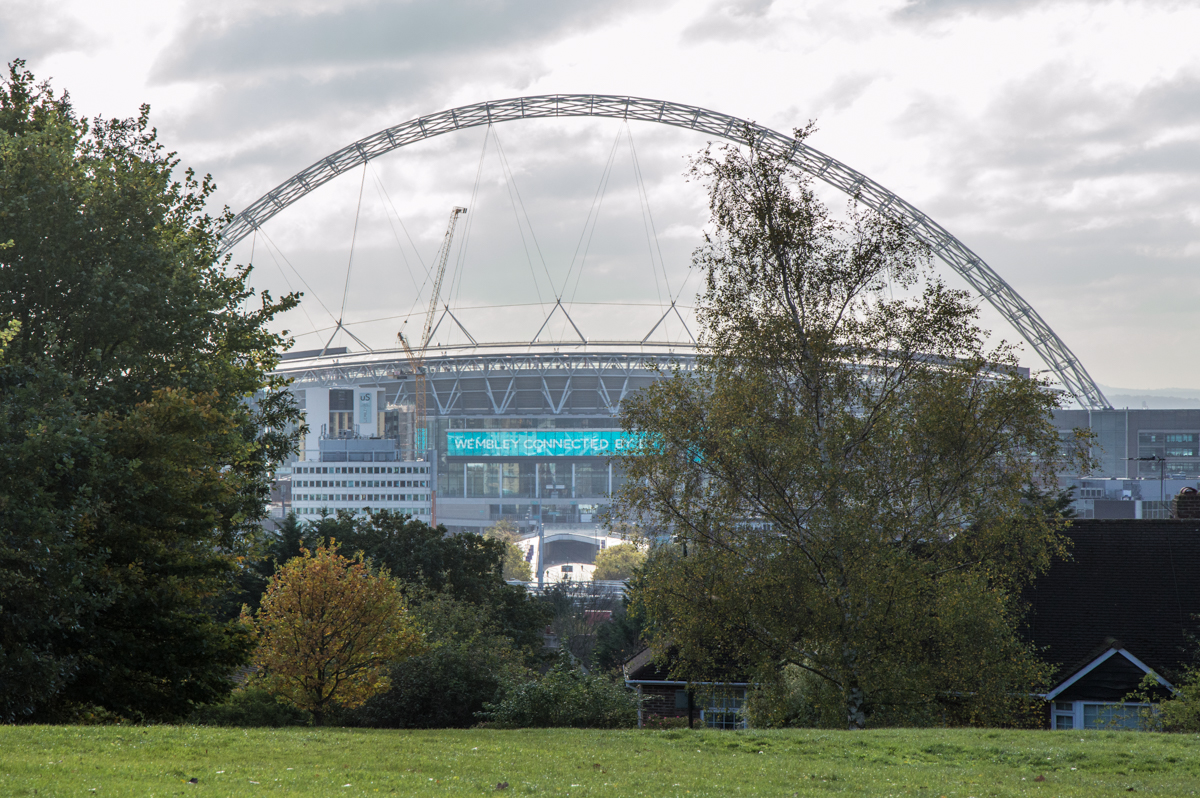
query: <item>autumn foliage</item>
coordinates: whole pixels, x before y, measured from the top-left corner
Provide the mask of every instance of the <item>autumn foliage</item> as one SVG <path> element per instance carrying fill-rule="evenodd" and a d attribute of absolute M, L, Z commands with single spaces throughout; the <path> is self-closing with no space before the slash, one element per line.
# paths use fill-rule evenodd
<path fill-rule="evenodd" d="M 421 650 L 422 637 L 409 615 L 395 579 L 386 573 L 372 574 L 360 554 L 352 560 L 338 554 L 336 541 L 291 559 L 278 570 L 269 585 L 258 614 L 252 621 L 260 637 L 254 660 L 268 689 L 310 712 L 319 725 L 334 706 L 355 707 L 388 688 L 387 666 Z"/>

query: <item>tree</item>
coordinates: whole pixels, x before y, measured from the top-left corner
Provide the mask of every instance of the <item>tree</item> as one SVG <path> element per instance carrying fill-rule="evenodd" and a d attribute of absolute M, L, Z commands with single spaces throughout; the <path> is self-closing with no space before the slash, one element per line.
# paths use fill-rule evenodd
<path fill-rule="evenodd" d="M 424 594 L 409 588 L 409 596 L 418 596 L 410 602 L 414 618 L 425 633 L 426 648 L 420 653 L 393 664 L 389 671 L 390 689 L 371 698 L 362 707 L 340 719 L 353 725 L 393 728 L 466 728 L 478 723 L 477 714 L 507 686 L 527 681 L 532 675 L 526 665 L 527 654 L 499 629 L 495 618 L 488 608 L 455 599 L 447 593 Z"/>
<path fill-rule="evenodd" d="M 316 522 L 311 528 L 312 540 L 327 541 L 336 537 L 348 551 L 362 551 L 367 559 L 387 569 L 404 583 L 421 587 L 413 596 L 417 602 L 424 595 L 444 592 L 456 599 L 487 608 L 494 618 L 501 634 L 512 639 L 519 648 L 528 650 L 541 645 L 541 631 L 549 619 L 545 607 L 530 596 L 523 587 L 505 584 L 503 572 L 505 548 L 501 542 L 470 533 L 448 535 L 444 526 L 433 527 L 412 518 L 385 510 L 363 515 L 342 512 Z"/>
<path fill-rule="evenodd" d="M 313 714 L 315 724 L 320 725 L 334 706 L 355 707 L 388 688 L 387 667 L 396 661 L 421 651 L 422 636 L 410 619 L 396 580 L 384 571 L 373 575 L 364 563 L 361 554 L 353 561 L 338 554 L 335 542 L 290 560 L 274 575 L 253 624 L 261 640 L 253 658 L 267 688 Z"/>
<path fill-rule="evenodd" d="M 645 562 L 646 555 L 633 544 L 619 544 L 601 551 L 596 558 L 593 579 L 598 580 L 628 580 L 635 570 Z"/>
<path fill-rule="evenodd" d="M 511 521 L 502 519 L 492 526 L 484 530 L 484 538 L 497 541 L 504 545 L 504 550 L 502 562 L 502 573 L 505 580 L 528 582 L 532 581 L 532 569 L 516 542 L 518 538 L 518 527 Z"/>
<path fill-rule="evenodd" d="M 1019 717 L 1045 668 L 1015 634 L 1018 589 L 1064 548 L 1056 517 L 1024 502 L 1027 486 L 1052 486 L 1060 445 L 1049 415 L 1058 402 L 1045 380 L 1021 374 L 1012 347 L 987 348 L 971 297 L 942 283 L 930 270 L 928 250 L 901 225 L 850 203 L 844 219 L 836 219 L 815 196 L 810 178 L 780 156 L 728 146 L 695 158 L 690 174 L 708 186 L 712 232 L 693 257 L 707 279 L 698 310 L 705 356 L 694 374 L 676 373 L 626 403 L 623 424 L 645 435 L 640 452 L 623 458 L 628 477 L 621 504 L 628 520 L 669 531 L 675 541 L 652 552 L 635 593 L 653 637 L 679 652 L 678 672 L 691 678 L 716 677 L 719 666 L 755 671 L 758 683 L 769 685 L 792 667 L 811 674 L 824 688 L 810 693 L 833 700 L 842 723 L 1010 722 Z"/>
<path fill-rule="evenodd" d="M 559 648 L 568 652 L 580 662 L 591 668 L 594 661 L 593 653 L 597 644 L 599 631 L 621 610 L 622 601 L 620 595 L 604 589 L 593 582 L 564 580 L 548 587 L 541 596 L 542 603 L 553 612 L 546 627 L 557 639 Z"/>
<path fill-rule="evenodd" d="M 489 704 L 482 714 L 492 726 L 500 728 L 540 728 L 563 727 L 586 728 L 627 728 L 635 725 L 637 717 L 637 698 L 624 685 L 606 676 L 585 673 L 563 648 L 553 666 L 543 677 L 511 687 L 496 704 Z"/>
<path fill-rule="evenodd" d="M 232 673 L 252 647 L 244 628 L 216 619 L 214 609 L 240 559 L 252 550 L 276 463 L 294 448 L 299 412 L 285 386 L 268 375 L 288 339 L 267 329 L 276 314 L 296 305 L 295 295 L 276 302 L 248 287 L 249 269 L 218 260 L 217 220 L 203 210 L 215 187 L 210 178 L 198 179 L 158 143 L 145 106 L 137 119 L 86 121 L 15 61 L 0 93 L 0 319 L 11 334 L 0 375 L 0 608 L 0 721 L 69 718 L 75 706 L 94 704 L 132 718 L 171 719 L 229 693 Z"/>

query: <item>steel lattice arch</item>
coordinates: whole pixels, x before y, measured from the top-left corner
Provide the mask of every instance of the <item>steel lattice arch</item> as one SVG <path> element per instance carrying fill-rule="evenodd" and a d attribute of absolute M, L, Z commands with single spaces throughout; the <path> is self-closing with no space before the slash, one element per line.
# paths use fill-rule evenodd
<path fill-rule="evenodd" d="M 638 97 L 583 94 L 520 97 L 467 105 L 416 118 L 367 136 L 317 161 L 262 196 L 237 215 L 220 233 L 223 253 L 300 198 L 343 173 L 400 147 L 458 130 L 524 119 L 560 117 L 597 117 L 651 122 L 695 131 L 741 144 L 753 143 L 770 152 L 787 157 L 800 168 L 878 212 L 902 223 L 1003 315 L 1037 353 L 1084 409 L 1108 409 L 1112 407 L 1076 356 L 1031 305 L 973 251 L 920 210 L 860 172 L 790 136 L 740 118 L 694 106 Z"/>

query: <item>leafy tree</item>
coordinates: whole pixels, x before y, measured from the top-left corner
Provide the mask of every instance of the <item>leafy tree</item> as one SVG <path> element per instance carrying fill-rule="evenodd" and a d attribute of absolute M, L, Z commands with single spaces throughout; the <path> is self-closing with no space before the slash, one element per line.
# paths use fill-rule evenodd
<path fill-rule="evenodd" d="M 708 185 L 713 233 L 693 257 L 707 279 L 698 310 L 706 356 L 694 374 L 676 373 L 626 403 L 623 423 L 647 435 L 640 456 L 627 456 L 623 509 L 628 519 L 672 532 L 675 543 L 653 551 L 635 594 L 653 637 L 679 651 L 678 672 L 695 679 L 720 677 L 718 663 L 754 673 L 763 685 L 798 667 L 823 684 L 812 696 L 832 696 L 840 722 L 856 729 L 871 723 L 992 723 L 1019 720 L 1046 669 L 1015 634 L 1018 589 L 1064 548 L 1058 518 L 1024 503 L 1025 487 L 1053 485 L 1060 444 L 1049 417 L 1058 400 L 1044 380 L 1021 376 L 1012 347 L 987 348 L 969 295 L 947 287 L 930 271 L 928 251 L 899 224 L 850 204 L 843 220 L 835 219 L 814 194 L 811 179 L 783 157 L 728 146 L 695 158 L 690 175 Z"/>
<path fill-rule="evenodd" d="M 633 544 L 618 544 L 601 551 L 596 558 L 593 579 L 600 580 L 626 580 L 630 578 L 635 570 L 645 562 L 646 555 Z"/>
<path fill-rule="evenodd" d="M 385 568 L 405 584 L 421 586 L 413 600 L 420 601 L 424 595 L 444 592 L 456 599 L 490 609 L 501 634 L 512 639 L 520 649 L 529 650 L 540 645 L 542 630 L 548 620 L 547 610 L 521 587 L 505 584 L 503 573 L 505 547 L 501 542 L 470 533 L 448 535 L 444 527 L 433 527 L 409 517 L 384 510 L 376 513 L 354 515 L 344 512 L 320 520 L 311 526 L 313 540 L 326 541 L 336 537 L 347 551 L 362 551 L 367 559 Z"/>
<path fill-rule="evenodd" d="M 593 662 L 593 652 L 596 645 L 598 632 L 621 608 L 620 597 L 598 587 L 592 582 L 579 582 L 564 580 L 549 587 L 542 595 L 542 601 L 554 613 L 548 624 L 549 631 L 558 639 L 559 647 L 568 652 L 580 662 L 590 667 Z"/>
<path fill-rule="evenodd" d="M 612 671 L 621 667 L 626 661 L 645 647 L 644 634 L 644 620 L 641 613 L 630 607 L 627 599 L 616 607 L 610 621 L 597 627 L 595 646 L 592 652 L 592 660 L 596 668 L 603 671 Z"/>
<path fill-rule="evenodd" d="M 502 519 L 484 531 L 484 537 L 504 543 L 504 551 L 502 563 L 503 579 L 528 582 L 532 580 L 532 568 L 516 543 L 518 534 L 518 527 L 511 521 Z"/>
<path fill-rule="evenodd" d="M 505 519 L 501 519 L 491 526 L 484 530 L 484 537 L 489 539 L 513 542 L 517 540 L 519 531 L 518 527 L 513 521 Z"/>
<path fill-rule="evenodd" d="M 339 719 L 351 725 L 394 728 L 465 728 L 478 723 L 477 714 L 507 686 L 527 681 L 532 675 L 525 665 L 526 654 L 498 629 L 495 619 L 488 608 L 455 599 L 446 593 L 421 596 L 410 603 L 415 621 L 424 630 L 427 647 L 420 653 L 393 664 L 389 672 L 390 688 L 371 698 L 363 706 Z"/>
<path fill-rule="evenodd" d="M 520 684 L 507 691 L 496 704 L 488 705 L 483 715 L 491 726 L 502 728 L 540 728 L 563 727 L 588 728 L 630 728 L 637 723 L 637 698 L 622 684 L 606 676 L 589 674 L 580 669 L 569 653 L 563 648 L 554 665 L 544 677 Z"/>
<path fill-rule="evenodd" d="M 253 624 L 261 640 L 253 658 L 268 689 L 313 714 L 314 723 L 320 725 L 334 706 L 355 707 L 388 687 L 387 666 L 421 650 L 422 636 L 410 619 L 396 580 L 384 572 L 372 575 L 360 555 L 352 561 L 338 554 L 335 543 L 291 559 L 274 575 Z"/>
<path fill-rule="evenodd" d="M 247 686 L 232 692 L 223 703 L 199 707 L 188 719 L 189 723 L 209 726 L 250 728 L 259 727 L 282 727 L 308 725 L 311 719 L 308 713 L 259 687 Z"/>
<path fill-rule="evenodd" d="M 87 704 L 133 718 L 175 718 L 230 691 L 229 675 L 252 647 L 243 628 L 215 620 L 213 607 L 237 562 L 251 550 L 268 494 L 273 467 L 295 444 L 287 433 L 300 418 L 290 394 L 268 376 L 286 339 L 266 329 L 276 313 L 294 306 L 295 296 L 276 302 L 248 287 L 249 269 L 218 262 L 216 232 L 220 222 L 203 211 L 215 185 L 187 171 L 177 177 L 179 160 L 158 143 L 145 107 L 137 119 L 86 121 L 16 61 L 0 91 L 0 317 L 10 321 L 6 360 L 0 368 L 0 676 L 0 720 L 63 718 Z"/>

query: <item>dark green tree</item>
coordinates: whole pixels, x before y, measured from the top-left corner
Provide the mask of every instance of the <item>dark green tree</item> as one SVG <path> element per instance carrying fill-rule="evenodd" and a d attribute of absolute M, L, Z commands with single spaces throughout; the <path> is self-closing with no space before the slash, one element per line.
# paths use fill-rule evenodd
<path fill-rule="evenodd" d="M 362 551 L 368 559 L 385 568 L 402 582 L 417 586 L 428 594 L 444 593 L 459 601 L 488 608 L 499 632 L 525 651 L 540 647 L 542 630 L 551 616 L 546 606 L 529 595 L 522 586 L 509 585 L 504 581 L 503 568 L 506 542 L 471 533 L 448 535 L 444 526 L 433 527 L 410 517 L 385 510 L 374 513 L 356 515 L 344 512 L 318 520 L 311 525 L 313 539 L 320 542 L 335 538 L 346 551 Z M 418 594 L 413 600 L 416 605 L 422 600 Z"/>
<path fill-rule="evenodd" d="M 216 220 L 204 211 L 215 184 L 179 167 L 179 159 L 159 145 L 145 106 L 137 119 L 84 121 L 65 95 L 56 96 L 16 61 L 0 91 L 0 320 L 17 322 L 0 375 L 0 720 L 69 718 L 73 707 L 92 704 L 135 719 L 175 718 L 228 692 L 231 669 L 245 661 L 250 643 L 243 628 L 216 620 L 213 610 L 239 561 L 252 551 L 276 463 L 292 449 L 299 414 L 285 386 L 268 376 L 287 340 L 267 328 L 276 314 L 296 305 L 295 295 L 278 302 L 248 287 L 249 267 L 234 267 L 217 257 Z"/>
<path fill-rule="evenodd" d="M 844 218 L 835 218 L 816 196 L 811 178 L 784 158 L 729 146 L 697 157 L 691 175 L 708 186 L 713 234 L 693 257 L 706 279 L 698 311 L 705 357 L 696 372 L 663 380 L 625 404 L 624 424 L 646 435 L 641 453 L 623 458 L 628 477 L 621 503 L 630 521 L 670 530 L 676 543 L 653 551 L 635 593 L 659 647 L 676 646 L 678 672 L 693 679 L 720 678 L 722 667 L 752 672 L 764 686 L 798 668 L 822 686 L 808 694 L 835 702 L 834 712 L 815 712 L 857 729 L 867 723 L 993 723 L 1018 721 L 1045 670 L 1016 634 L 1019 589 L 1063 549 L 1058 512 L 1030 512 L 1026 488 L 1053 486 L 1061 445 L 1049 416 L 1058 399 L 1043 380 L 1022 376 L 1012 347 L 988 348 L 971 297 L 944 284 L 930 269 L 928 250 L 901 225 L 851 203 Z"/>
<path fill-rule="evenodd" d="M 527 653 L 501 632 L 490 608 L 455 599 L 447 593 L 430 593 L 409 588 L 408 594 L 414 620 L 425 633 L 426 650 L 395 664 L 390 671 L 390 688 L 384 693 L 369 699 L 364 706 L 346 714 L 342 721 L 354 725 L 391 728 L 466 728 L 478 723 L 477 714 L 506 687 L 533 678 L 526 665 Z"/>

